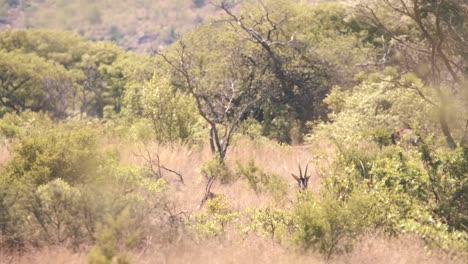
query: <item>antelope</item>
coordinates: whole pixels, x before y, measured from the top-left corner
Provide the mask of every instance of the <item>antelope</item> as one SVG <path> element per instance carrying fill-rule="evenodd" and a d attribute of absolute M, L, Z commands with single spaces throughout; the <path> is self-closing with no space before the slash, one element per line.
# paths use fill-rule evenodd
<path fill-rule="evenodd" d="M 212 192 L 211 191 L 212 184 L 214 183 L 215 177 L 211 177 L 208 181 L 206 186 L 205 189 L 205 194 L 203 198 L 200 203 L 199 207 L 197 208 L 202 208 L 207 201 L 212 199 L 216 197 L 216 194 Z"/>
<path fill-rule="evenodd" d="M 300 164 L 298 159 L 299 176 L 294 175 L 296 174 L 291 174 L 292 176 L 298 183 L 300 190 L 303 191 L 307 189 L 309 178 L 312 176 L 307 174 L 309 163 L 310 162 L 307 162 L 304 173 L 303 172 Z"/>

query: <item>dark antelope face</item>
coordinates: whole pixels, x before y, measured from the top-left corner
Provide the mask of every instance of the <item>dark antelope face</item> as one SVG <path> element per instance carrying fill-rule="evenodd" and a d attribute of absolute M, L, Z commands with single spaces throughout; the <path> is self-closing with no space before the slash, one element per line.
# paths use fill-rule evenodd
<path fill-rule="evenodd" d="M 297 182 L 301 190 L 306 190 L 308 185 L 309 177 L 310 179 L 311 175 L 307 175 L 308 166 L 309 164 L 307 163 L 304 173 L 303 175 L 301 167 L 298 161 L 299 172 L 299 176 L 292 174 L 291 174 L 292 176 Z"/>

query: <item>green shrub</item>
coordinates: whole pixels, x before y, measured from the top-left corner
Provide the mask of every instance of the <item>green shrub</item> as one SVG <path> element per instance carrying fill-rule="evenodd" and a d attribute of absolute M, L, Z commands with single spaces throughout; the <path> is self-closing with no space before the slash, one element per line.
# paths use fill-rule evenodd
<path fill-rule="evenodd" d="M 297 230 L 294 235 L 295 241 L 303 248 L 307 249 L 311 248 L 325 254 L 329 257 L 334 253 L 340 253 L 347 252 L 351 250 L 355 242 L 364 231 L 369 228 L 371 217 L 374 206 L 372 197 L 358 194 L 360 193 L 354 191 L 346 202 L 342 202 L 331 195 L 326 195 L 322 199 L 317 201 L 313 200 L 303 201 L 298 203 L 295 208 L 294 213 L 297 223 Z"/>
<path fill-rule="evenodd" d="M 146 177 L 142 168 L 131 166 L 123 166 L 119 164 L 119 152 L 114 148 L 103 149 L 99 145 L 100 128 L 93 128 L 89 125 L 82 127 L 72 123 L 63 124 L 37 125 L 28 130 L 27 121 L 19 120 L 22 122 L 12 123 L 18 128 L 13 142 L 11 157 L 0 170 L 0 244 L 21 246 L 27 243 L 35 245 L 44 245 L 65 244 L 76 247 L 91 243 L 98 223 L 104 221 L 104 216 L 109 215 L 115 218 L 127 207 L 131 210 L 132 218 L 141 222 L 149 214 L 163 216 L 162 205 L 165 200 L 163 193 L 166 188 L 165 180 Z M 152 225 L 156 225 L 153 220 Z"/>
<path fill-rule="evenodd" d="M 98 224 L 95 236 L 96 240 L 95 244 L 88 255 L 88 260 L 90 264 L 108 264 L 115 263 L 115 261 L 120 264 L 126 264 L 131 262 L 128 256 L 128 251 L 135 248 L 141 240 L 141 234 L 136 224 L 137 223 L 136 219 L 131 216 L 130 210 L 127 208 L 115 217 L 107 216 L 102 223 Z"/>
<path fill-rule="evenodd" d="M 39 128 L 33 129 L 26 134 L 20 134 L 17 141 L 13 146 L 13 151 L 12 156 L 2 171 L 3 177 L 12 180 L 16 180 L 28 182 L 38 185 L 45 184 L 52 180 L 60 178 L 67 182 L 72 184 L 83 183 L 91 181 L 98 177 L 103 164 L 107 162 L 102 154 L 98 152 L 98 134 L 90 128 L 86 128 L 68 127 L 64 125 L 56 125 L 58 126 L 47 128 Z"/>
<path fill-rule="evenodd" d="M 244 167 L 241 163 L 237 163 L 237 174 L 238 176 L 246 179 L 250 187 L 257 193 L 267 193 L 273 197 L 276 202 L 280 202 L 284 200 L 287 195 L 288 190 L 289 186 L 287 182 L 284 178 L 279 175 L 271 173 L 266 173 L 259 167 L 255 164 L 254 160 L 250 160 Z"/>
<path fill-rule="evenodd" d="M 243 229 L 243 233 L 246 234 L 253 232 L 262 236 L 268 237 L 272 240 L 280 243 L 286 240 L 290 237 L 291 233 L 294 229 L 294 223 L 292 214 L 288 211 L 279 208 L 271 207 L 266 207 L 264 208 L 247 210 L 247 214 L 249 215 L 248 225 Z"/>
<path fill-rule="evenodd" d="M 251 140 L 259 140 L 262 136 L 262 126 L 260 122 L 251 117 L 250 117 L 240 123 L 238 131 L 240 134 L 248 136 Z"/>
<path fill-rule="evenodd" d="M 194 100 L 190 97 L 176 90 L 171 84 L 168 78 L 154 75 L 152 79 L 144 84 L 143 87 L 138 86 L 138 90 L 133 89 L 129 89 L 126 95 L 127 107 L 134 116 L 142 118 L 151 125 L 151 129 L 156 140 L 164 142 L 170 142 L 176 140 L 186 141 L 192 139 L 197 132 L 198 127 L 201 122 Z"/>
<path fill-rule="evenodd" d="M 42 241 L 46 241 L 50 244 L 61 244 L 65 242 L 70 242 L 74 245 L 78 245 L 85 241 L 91 241 L 92 233 L 88 232 L 89 228 L 94 228 L 94 226 L 87 226 L 87 219 L 81 218 L 85 215 L 82 209 L 84 208 L 83 204 L 84 200 L 82 196 L 82 192 L 77 188 L 70 185 L 60 179 L 55 179 L 47 184 L 39 186 L 30 198 L 30 203 L 25 205 L 26 209 L 30 212 L 40 227 L 40 237 Z"/>
<path fill-rule="evenodd" d="M 20 204 L 20 200 L 18 196 L 18 190 L 21 186 L 16 186 L 9 183 L 0 182 L 0 247 L 7 248 L 11 247 L 16 248 L 24 246 L 24 241 L 28 234 L 28 231 L 25 224 L 27 219 L 27 214 Z"/>
<path fill-rule="evenodd" d="M 440 148 L 428 137 L 417 146 L 409 149 L 404 149 L 399 146 L 385 146 L 379 151 L 374 148 L 368 148 L 352 144 L 340 149 L 340 153 L 334 161 L 332 168 L 327 169 L 333 173 L 327 177 L 323 183 L 324 187 L 322 191 L 325 196 L 329 195 L 344 203 L 349 203 L 358 190 L 372 198 L 377 206 L 366 219 L 368 225 L 376 230 L 380 229 L 391 235 L 397 235 L 401 233 L 411 233 L 419 236 L 429 244 L 430 248 L 436 246 L 448 252 L 464 251 L 468 243 L 465 234 L 468 221 L 468 212 L 465 205 L 467 189 L 468 163 L 468 151 L 463 148 L 452 150 Z"/>
<path fill-rule="evenodd" d="M 208 211 L 194 214 L 190 220 L 189 218 L 188 229 L 193 233 L 195 240 L 200 240 L 212 238 L 217 237 L 223 237 L 228 230 L 226 229 L 239 218 L 239 213 L 238 213 L 232 209 L 227 198 L 223 195 L 216 195 L 214 198 L 209 200 L 206 205 Z"/>
<path fill-rule="evenodd" d="M 232 172 L 225 162 L 216 157 L 215 157 L 205 162 L 204 162 L 200 170 L 202 175 L 203 175 L 208 179 L 215 177 L 214 178 L 219 180 L 222 184 L 226 184 L 234 182 L 238 178 L 237 175 Z"/>
<path fill-rule="evenodd" d="M 37 113 L 29 111 L 25 111 L 18 115 L 19 114 L 6 113 L 0 120 L 0 135 L 8 139 L 13 139 L 21 135 L 26 135 L 32 131 L 36 129 L 45 129 L 49 128 L 53 126 L 53 122 L 47 114 L 41 113 Z"/>

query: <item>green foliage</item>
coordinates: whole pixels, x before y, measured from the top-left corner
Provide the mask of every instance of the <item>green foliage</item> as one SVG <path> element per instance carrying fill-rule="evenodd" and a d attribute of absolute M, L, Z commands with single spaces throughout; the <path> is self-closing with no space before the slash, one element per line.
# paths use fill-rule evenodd
<path fill-rule="evenodd" d="M 250 160 L 247 165 L 243 166 L 239 162 L 237 165 L 237 174 L 240 177 L 245 178 L 250 187 L 257 193 L 267 193 L 277 202 L 283 202 L 287 194 L 289 187 L 288 183 L 284 178 L 279 175 L 265 172 L 255 164 L 254 160 Z"/>
<path fill-rule="evenodd" d="M 0 226 L 1 230 L 0 237 L 0 247 L 20 247 L 24 245 L 23 239 L 28 233 L 23 224 L 24 220 L 25 211 L 17 202 L 18 196 L 17 194 L 18 190 L 14 190 L 16 186 L 12 186 L 11 184 L 7 184 L 3 178 L 0 178 Z"/>
<path fill-rule="evenodd" d="M 134 220 L 142 221 L 142 217 L 149 213 L 162 214 L 159 206 L 164 200 L 163 192 L 166 188 L 165 180 L 145 177 L 142 168 L 118 165 L 119 154 L 115 149 L 101 150 L 98 137 L 103 135 L 98 129 L 78 123 L 54 124 L 46 115 L 28 112 L 18 116 L 8 115 L 0 122 L 2 127 L 10 128 L 12 139 L 12 156 L 0 170 L 0 228 L 0 244 L 8 246 L 21 246 L 28 242 L 37 245 L 67 244 L 75 247 L 92 242 L 97 223 L 103 221 L 105 214 L 117 217 L 124 208 L 128 207 Z"/>
<path fill-rule="evenodd" d="M 402 86 L 392 75 L 393 74 L 390 69 L 386 74 L 374 74 L 350 91 L 336 86 L 325 100 L 332 112 L 329 117 L 333 123 L 323 123 L 314 128 L 314 135 L 309 135 L 308 139 L 312 141 L 324 137 L 330 138 L 341 145 L 351 144 L 361 139 L 375 142 L 382 146 L 388 144 L 388 138 L 392 132 L 410 124 L 422 134 L 427 135 L 438 131 L 436 124 L 437 109 L 427 102 L 411 89 Z M 419 79 L 411 79 L 409 75 L 405 75 L 399 80 L 409 87 L 413 86 L 417 89 L 426 90 Z M 388 136 L 384 135 L 385 131 L 389 132 Z"/>
<path fill-rule="evenodd" d="M 466 252 L 468 249 L 468 237 L 466 232 L 460 231 L 449 231 L 449 228 L 445 225 L 439 222 L 434 221 L 434 219 L 427 215 L 425 220 L 426 224 L 422 224 L 422 219 L 405 221 L 401 226 L 402 232 L 409 233 L 413 233 L 417 235 L 423 239 L 431 248 L 441 249 L 450 254 L 455 255 L 459 254 L 459 252 Z"/>
<path fill-rule="evenodd" d="M 92 264 L 100 264 L 115 263 L 114 261 L 121 264 L 126 264 L 131 263 L 126 253 L 137 246 L 141 239 L 140 231 L 136 227 L 136 219 L 131 216 L 130 210 L 126 207 L 117 217 L 107 216 L 103 222 L 97 225 L 96 235 L 96 243 L 88 255 L 88 261 Z"/>
<path fill-rule="evenodd" d="M 64 125 L 59 125 L 55 127 L 37 128 L 19 136 L 18 141 L 13 147 L 13 155 L 10 160 L 6 163 L 2 171 L 3 177 L 10 180 L 16 180 L 27 183 L 32 183 L 36 185 L 44 184 L 52 180 L 60 178 L 69 183 L 84 183 L 95 179 L 101 172 L 100 167 L 107 162 L 97 151 L 97 134 L 89 128 L 73 129 Z"/>
<path fill-rule="evenodd" d="M 30 204 L 26 204 L 26 209 L 32 214 L 39 225 L 40 225 L 43 237 L 41 240 L 46 241 L 51 244 L 59 244 L 69 240 L 74 245 L 78 245 L 85 240 L 90 240 L 91 235 L 88 230 L 95 227 L 86 225 L 88 219 L 84 218 L 83 202 L 86 202 L 80 189 L 71 186 L 60 178 L 58 178 L 44 185 L 40 185 L 30 197 Z"/>
<path fill-rule="evenodd" d="M 71 84 L 71 76 L 62 66 L 44 59 L 34 54 L 27 54 L 19 51 L 7 52 L 0 50 L 0 115 L 9 111 L 20 112 L 26 110 L 48 110 L 56 112 L 58 115 L 63 113 L 64 109 L 60 104 L 58 96 L 60 96 L 63 90 L 68 88 Z"/>
<path fill-rule="evenodd" d="M 295 208 L 294 215 L 297 220 L 297 230 L 294 235 L 295 241 L 302 247 L 306 249 L 313 248 L 329 256 L 334 253 L 346 252 L 350 250 L 356 240 L 368 228 L 373 208 L 376 205 L 372 197 L 353 192 L 345 202 L 338 200 L 333 195 L 327 195 L 318 201 L 314 200 L 304 201 L 298 203 Z"/>
<path fill-rule="evenodd" d="M 264 207 L 266 208 L 254 209 L 247 209 L 247 214 L 249 217 L 249 221 L 247 227 L 244 227 L 242 231 L 246 234 L 253 232 L 260 235 L 264 237 L 269 237 L 272 241 L 282 242 L 290 237 L 292 229 L 294 231 L 294 224 L 293 217 L 291 213 L 285 210 L 273 207 Z"/>
<path fill-rule="evenodd" d="M 200 170 L 201 174 L 205 176 L 204 177 L 208 179 L 213 178 L 217 179 L 223 184 L 228 184 L 233 182 L 238 179 L 237 175 L 231 171 L 231 170 L 224 161 L 223 161 L 216 157 L 215 157 L 205 162 L 204 162 Z"/>
<path fill-rule="evenodd" d="M 53 122 L 47 114 L 41 113 L 37 113 L 29 111 L 25 111 L 19 115 L 11 113 L 7 114 L 0 119 L 0 135 L 8 139 L 13 139 L 25 134 L 35 129 L 45 129 L 49 128 L 53 126 Z"/>
<path fill-rule="evenodd" d="M 364 194 L 362 201 L 371 200 L 371 211 L 365 215 L 366 226 L 374 228 L 380 228 L 393 235 L 401 233 L 414 233 L 420 236 L 432 246 L 436 246 L 451 252 L 457 252 L 466 247 L 466 218 L 468 213 L 462 204 L 466 197 L 467 164 L 466 150 L 462 148 L 452 151 L 434 149 L 434 143 L 427 138 L 417 148 L 405 150 L 398 146 L 383 146 L 381 150 L 360 143 L 340 149 L 341 153 L 335 160 L 333 168 L 329 168 L 333 173 L 325 179 L 323 193 L 343 203 L 351 201 L 358 191 Z M 367 208 L 364 203 L 361 208 Z"/>
<path fill-rule="evenodd" d="M 109 42 L 88 42 L 76 34 L 47 30 L 2 30 L 0 34 L 0 135 L 8 147 L 7 160 L 0 168 L 0 248 L 51 245 L 92 246 L 87 259 L 91 263 L 129 263 L 129 255 L 148 234 L 165 244 L 186 232 L 196 240 L 230 238 L 229 233 L 241 228 L 244 235 L 255 234 L 283 245 L 292 240 L 301 248 L 315 250 L 328 256 L 349 252 L 363 234 L 415 235 L 427 242 L 428 248 L 439 248 L 451 254 L 467 251 L 468 149 L 463 147 L 468 139 L 466 123 L 467 109 L 463 77 L 467 73 L 463 11 L 461 1 L 420 1 L 419 17 L 404 15 L 405 9 L 379 12 L 379 1 L 367 1 L 376 11 L 374 18 L 385 18 L 386 30 L 381 25 L 371 26 L 372 18 L 353 13 L 346 5 L 334 3 L 308 5 L 305 1 L 247 1 L 229 10 L 215 22 L 201 26 L 156 58 L 126 52 Z M 224 195 L 216 195 L 205 204 L 206 209 L 184 218 L 168 196 L 169 183 L 148 174 L 144 168 L 122 165 L 116 140 L 143 141 L 155 140 L 160 143 L 193 142 L 206 134 L 205 120 L 209 125 L 214 158 L 202 164 L 200 171 L 205 178 L 227 184 L 242 178 L 256 194 L 268 194 L 268 205 L 242 212 L 235 210 Z M 267 136 L 277 141 L 266 141 L 284 151 L 294 149 L 277 142 L 301 143 L 304 137 L 337 155 L 316 163 L 322 167 L 320 196 L 304 190 L 290 208 L 286 207 L 289 185 L 285 178 L 255 164 L 253 160 L 232 170 L 225 159 L 226 151 L 237 131 L 255 141 L 254 148 L 265 141 Z M 79 27 L 93 25 L 92 32 L 82 31 L 83 35 L 97 40 L 102 31 L 119 44 L 130 46 L 128 33 L 132 25 L 122 26 L 128 14 L 137 13 L 138 23 L 159 15 L 151 11 L 167 8 L 164 4 L 143 0 L 136 1 L 139 12 L 127 12 L 132 7 L 125 2 L 94 1 L 80 1 Z M 178 28 L 169 21 L 167 26 L 152 27 L 156 35 L 147 34 L 142 23 L 135 42 L 171 44 L 177 37 Z M 49 0 L 27 2 L 30 8 L 17 11 L 31 17 L 24 24 L 48 25 L 47 21 L 35 18 L 45 16 Z M 73 13 L 78 1 L 54 1 L 54 19 L 70 28 L 65 16 L 75 17 Z M 394 132 L 410 127 L 419 144 L 405 144 L 406 138 L 392 142 Z M 0 17 L 6 8 L 22 8 L 27 4 L 2 0 L 0 4 Z M 447 150 L 441 143 L 450 133 L 462 143 Z M 203 1 L 182 1 L 198 12 L 208 9 Z M 107 14 L 113 8 L 127 10 L 117 19 Z M 383 4 L 387 9 L 404 3 L 391 0 Z M 429 41 L 424 26 L 437 41 Z M 400 37 L 399 41 L 392 40 L 389 31 Z M 167 5 L 183 6 L 179 0 Z"/>
<path fill-rule="evenodd" d="M 392 145 L 391 131 L 384 127 L 378 126 L 370 130 L 369 133 L 373 141 L 378 145 L 380 149 L 384 146 L 389 146 L 391 143 Z"/>
<path fill-rule="evenodd" d="M 250 139 L 255 140 L 260 140 L 263 134 L 262 130 L 263 130 L 261 123 L 252 117 L 249 117 L 240 124 L 239 128 L 239 132 L 240 134 L 248 136 Z"/>
<path fill-rule="evenodd" d="M 185 141 L 191 139 L 195 134 L 199 119 L 193 98 L 183 94 L 179 91 L 174 90 L 170 84 L 169 80 L 163 77 L 160 78 L 155 75 L 152 80 L 148 82 L 139 90 L 140 95 L 139 107 L 135 105 L 130 105 L 129 108 L 141 108 L 141 114 L 144 118 L 149 119 L 152 125 L 156 140 L 163 142 L 169 142 L 177 140 L 181 140 Z"/>
<path fill-rule="evenodd" d="M 221 195 L 216 195 L 214 198 L 209 200 L 206 205 L 208 211 L 194 214 L 192 219 L 190 220 L 188 228 L 194 235 L 195 239 L 200 240 L 216 237 L 223 237 L 229 229 L 226 229 L 239 219 L 239 213 L 235 211 L 230 207 L 229 202 L 225 196 Z"/>
<path fill-rule="evenodd" d="M 112 112 L 121 113 L 125 88 L 134 87 L 136 82 L 143 82 L 149 80 L 152 74 L 151 65 L 152 60 L 145 57 L 148 61 L 141 64 L 144 56 L 126 53 L 115 45 L 107 42 L 87 42 L 82 38 L 71 33 L 46 30 L 5 30 L 0 33 L 0 79 L 3 80 L 0 87 L 0 116 L 7 111 L 19 112 L 29 109 L 33 111 L 47 111 L 56 118 L 63 118 L 77 113 L 94 116 L 103 117 L 105 108 L 107 116 L 112 116 Z"/>
<path fill-rule="evenodd" d="M 427 174 L 430 188 L 434 196 L 437 207 L 435 214 L 442 219 L 452 229 L 461 230 L 466 232 L 468 229 L 468 210 L 464 204 L 468 196 L 468 149 L 464 148 L 459 148 L 452 152 L 446 153 L 437 153 L 427 144 L 421 145 L 421 158 L 424 165 L 424 169 Z"/>

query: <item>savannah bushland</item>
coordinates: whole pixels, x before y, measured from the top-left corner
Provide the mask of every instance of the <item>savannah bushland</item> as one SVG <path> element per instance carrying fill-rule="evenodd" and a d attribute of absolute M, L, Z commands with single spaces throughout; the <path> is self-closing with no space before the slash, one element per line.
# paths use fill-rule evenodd
<path fill-rule="evenodd" d="M 463 0 L 373 0 L 339 1 L 250 0 L 184 1 L 65 1 L 1 0 L 0 23 L 7 25 L 0 32 L 0 263 L 381 263 L 467 263 L 468 245 L 468 4 Z M 179 20 L 179 12 L 203 12 L 203 18 Z M 141 23 L 147 32 L 132 31 Z M 154 9 L 179 11 L 154 13 Z M 122 28 L 121 21 L 129 21 L 128 28 Z M 159 31 L 165 24 L 174 27 Z"/>

